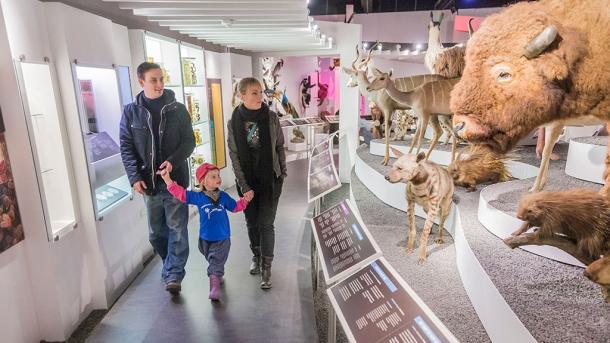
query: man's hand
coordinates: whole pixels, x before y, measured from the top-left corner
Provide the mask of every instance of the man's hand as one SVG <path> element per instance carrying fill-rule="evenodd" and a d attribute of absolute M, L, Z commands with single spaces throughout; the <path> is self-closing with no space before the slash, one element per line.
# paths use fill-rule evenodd
<path fill-rule="evenodd" d="M 136 192 L 142 195 L 145 195 L 145 191 L 147 188 L 146 183 L 143 181 L 136 181 L 138 182 L 134 183 L 133 188 Z"/>
<path fill-rule="evenodd" d="M 244 194 L 244 198 L 249 202 L 252 201 L 252 200 L 254 196 L 254 192 L 255 191 L 251 190 L 249 191 Z"/>
<path fill-rule="evenodd" d="M 168 173 L 171 173 L 173 169 L 173 168 L 172 164 L 168 161 L 165 161 L 160 165 L 159 170 L 163 170 L 163 169 L 167 170 Z"/>

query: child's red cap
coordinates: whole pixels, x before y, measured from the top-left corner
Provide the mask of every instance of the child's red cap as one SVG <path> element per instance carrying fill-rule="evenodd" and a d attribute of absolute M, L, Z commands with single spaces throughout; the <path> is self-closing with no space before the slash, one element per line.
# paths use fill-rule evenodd
<path fill-rule="evenodd" d="M 203 164 L 199 166 L 196 170 L 196 177 L 198 181 L 198 182 L 202 183 L 204 178 L 209 171 L 214 170 L 219 170 L 219 168 L 213 164 L 209 163 L 203 163 Z"/>

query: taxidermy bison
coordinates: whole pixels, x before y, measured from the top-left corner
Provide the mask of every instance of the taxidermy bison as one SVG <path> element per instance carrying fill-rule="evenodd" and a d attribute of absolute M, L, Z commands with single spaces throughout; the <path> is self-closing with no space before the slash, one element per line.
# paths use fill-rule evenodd
<path fill-rule="evenodd" d="M 588 266 L 585 270 L 584 275 L 592 281 L 599 284 L 602 288 L 602 292 L 604 295 L 606 302 L 610 303 L 610 255 L 606 256 L 603 256 L 598 259 Z"/>
<path fill-rule="evenodd" d="M 488 182 L 495 183 L 509 181 L 512 177 L 506 166 L 506 162 L 513 159 L 511 155 L 497 154 L 486 146 L 478 145 L 471 145 L 465 157 L 463 151 L 459 153 L 455 161 L 446 168 L 452 177 L 455 185 L 467 188 L 468 192 L 476 191 L 476 185 L 481 183 Z"/>
<path fill-rule="evenodd" d="M 511 149 L 520 139 L 539 126 L 556 120 L 590 115 L 610 121 L 610 10 L 610 0 L 542 0 L 534 2 L 521 2 L 487 18 L 468 42 L 465 59 L 466 63 L 461 81 L 455 85 L 451 95 L 451 108 L 454 114 L 453 123 L 456 134 L 463 139 L 488 145 L 496 151 L 504 153 Z"/>
<path fill-rule="evenodd" d="M 554 246 L 565 251 L 586 265 L 590 264 L 601 256 L 610 252 L 610 200 L 589 189 L 574 189 L 566 191 L 554 192 L 549 191 L 528 194 L 521 199 L 518 208 L 517 217 L 524 221 L 523 225 L 508 238 L 503 241 L 512 248 L 527 245 L 547 245 Z M 538 227 L 533 233 L 526 233 L 531 227 Z"/>

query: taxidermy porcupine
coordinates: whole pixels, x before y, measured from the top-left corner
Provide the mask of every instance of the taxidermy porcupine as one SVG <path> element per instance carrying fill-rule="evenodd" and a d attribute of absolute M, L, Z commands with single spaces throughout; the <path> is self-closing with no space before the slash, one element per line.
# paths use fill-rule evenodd
<path fill-rule="evenodd" d="M 448 170 L 453 179 L 456 186 L 466 187 L 469 192 L 476 191 L 476 185 L 485 182 L 502 182 L 509 181 L 512 177 L 506 166 L 506 162 L 514 159 L 513 155 L 500 155 L 495 153 L 490 149 L 482 145 L 471 145 L 468 151 L 468 155 L 464 157 L 464 151 L 460 152 L 455 161 L 448 166 Z"/>
<path fill-rule="evenodd" d="M 567 240 L 575 245 L 575 251 L 566 251 L 587 264 L 610 252 L 610 201 L 605 197 L 592 190 L 586 189 L 572 189 L 565 191 L 531 193 L 524 196 L 519 203 L 517 217 L 524 221 L 523 226 L 512 235 L 518 236 L 524 233 L 531 227 L 538 227 L 535 240 Z"/>

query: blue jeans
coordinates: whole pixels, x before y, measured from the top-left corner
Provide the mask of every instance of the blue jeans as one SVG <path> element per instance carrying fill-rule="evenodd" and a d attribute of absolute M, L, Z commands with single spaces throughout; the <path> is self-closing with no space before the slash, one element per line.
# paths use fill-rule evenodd
<path fill-rule="evenodd" d="M 172 281 L 181 281 L 185 275 L 185 268 L 189 252 L 187 223 L 188 225 L 188 206 L 172 196 L 163 185 L 160 190 L 156 195 L 145 195 L 144 198 L 147 210 L 149 229 L 149 240 L 155 251 L 163 260 L 162 278 L 166 283 Z"/>

